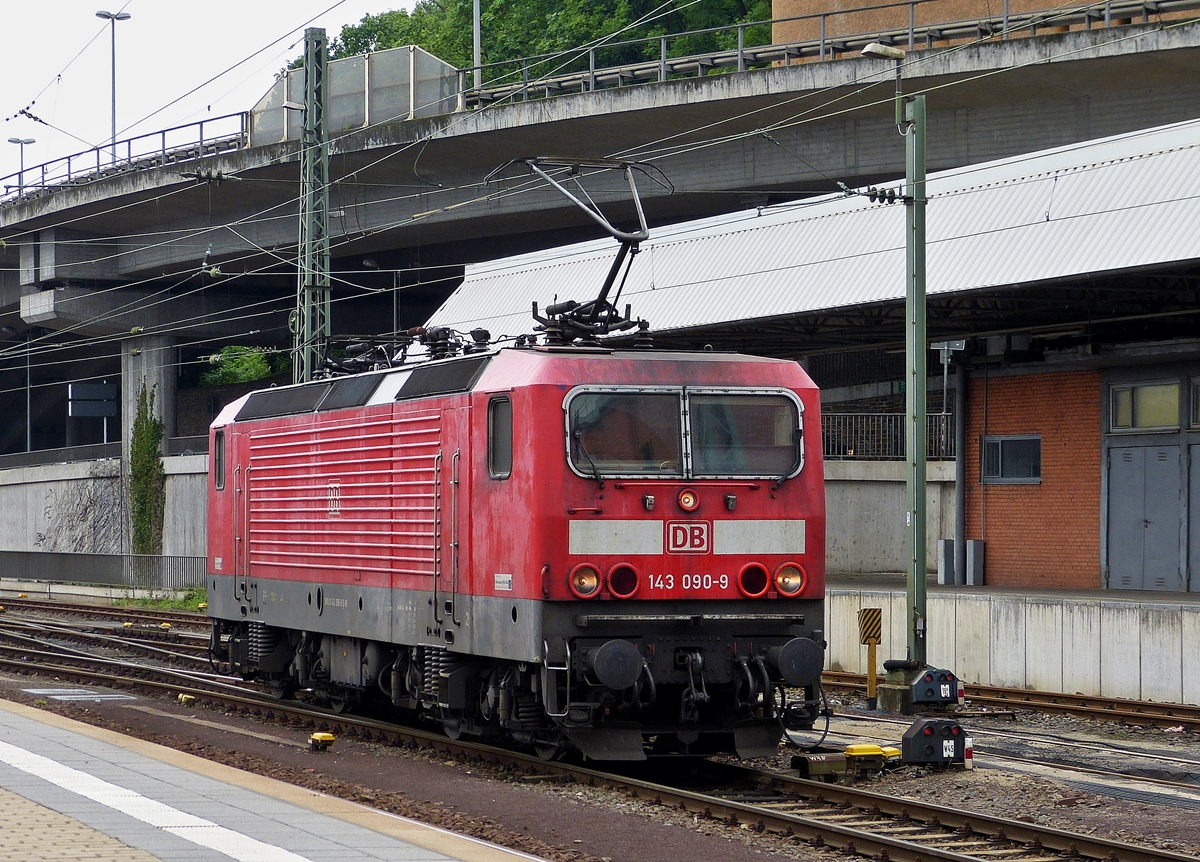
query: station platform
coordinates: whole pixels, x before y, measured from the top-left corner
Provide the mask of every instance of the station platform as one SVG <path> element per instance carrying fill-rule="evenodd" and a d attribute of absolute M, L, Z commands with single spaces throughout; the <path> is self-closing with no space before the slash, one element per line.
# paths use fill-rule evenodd
<path fill-rule="evenodd" d="M 385 860 L 392 862 L 537 862 L 537 858 L 391 814 L 236 769 L 8 701 L 0 702 L 0 859 L 22 862 L 50 860 L 91 860 L 97 862 L 358 862 Z"/>

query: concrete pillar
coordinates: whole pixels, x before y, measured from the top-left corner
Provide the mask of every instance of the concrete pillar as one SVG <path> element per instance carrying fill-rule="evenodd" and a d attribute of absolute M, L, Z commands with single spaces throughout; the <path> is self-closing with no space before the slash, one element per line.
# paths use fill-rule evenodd
<path fill-rule="evenodd" d="M 138 395 L 143 385 L 155 394 L 155 411 L 163 419 L 165 439 L 175 436 L 175 411 L 177 376 L 175 339 L 168 336 L 145 335 L 122 340 L 121 388 L 122 457 L 123 473 L 127 476 L 134 418 L 137 410 Z"/>

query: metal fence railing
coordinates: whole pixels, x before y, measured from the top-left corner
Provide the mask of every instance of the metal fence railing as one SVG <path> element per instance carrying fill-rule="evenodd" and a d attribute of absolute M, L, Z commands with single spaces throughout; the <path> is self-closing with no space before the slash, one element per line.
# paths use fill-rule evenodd
<path fill-rule="evenodd" d="M 90 444 L 68 447 L 38 450 L 0 455 L 0 469 L 17 467 L 111 459 L 119 459 L 122 454 L 122 446 L 120 442 L 101 444 Z M 187 437 L 171 437 L 164 440 L 164 455 L 169 456 L 207 454 L 209 439 L 207 435 Z"/>
<path fill-rule="evenodd" d="M 197 436 L 167 438 L 164 442 L 166 455 L 170 456 L 181 455 L 206 454 L 208 452 L 209 438 L 206 434 Z"/>
<path fill-rule="evenodd" d="M 827 459 L 880 460 L 902 460 L 906 458 L 905 413 L 825 413 L 822 417 L 823 457 Z M 955 457 L 954 418 L 952 414 L 933 414 L 927 416 L 927 458 L 933 460 L 950 460 Z"/>
<path fill-rule="evenodd" d="M 88 444 L 69 447 L 46 449 L 0 455 L 0 469 L 28 466 L 121 458 L 122 448 L 120 442 L 102 444 Z"/>
<path fill-rule="evenodd" d="M 248 112 L 241 112 L 207 119 L 129 138 L 57 158 L 0 178 L 3 189 L 0 199 L 7 205 L 23 198 L 35 198 L 59 189 L 87 184 L 114 175 L 178 165 L 244 148 L 248 141 Z"/>
<path fill-rule="evenodd" d="M 14 551 L 0 551 L 0 579 L 102 585 L 157 590 L 175 590 L 204 585 L 206 579 L 206 558 L 193 556 L 165 556 Z"/>
<path fill-rule="evenodd" d="M 824 61 L 858 53 L 869 42 L 881 42 L 910 50 L 956 44 L 967 40 L 1037 35 L 1048 31 L 1102 27 L 1149 21 L 1200 7 L 1198 0 L 1100 0 L 1066 5 L 1046 4 L 1048 8 L 1010 13 L 1008 2 L 994 8 L 985 4 L 981 15 L 948 21 L 936 12 L 938 0 L 899 0 L 807 14 L 620 41 L 606 41 L 581 50 L 507 60 L 459 70 L 463 107 L 475 107 L 507 98 L 522 100 L 730 72 L 802 61 Z M 784 23 L 806 35 L 793 41 L 776 41 L 775 27 Z M 864 30 L 864 17 L 890 19 L 891 25 Z M 477 69 L 483 81 L 480 89 L 468 86 Z"/>

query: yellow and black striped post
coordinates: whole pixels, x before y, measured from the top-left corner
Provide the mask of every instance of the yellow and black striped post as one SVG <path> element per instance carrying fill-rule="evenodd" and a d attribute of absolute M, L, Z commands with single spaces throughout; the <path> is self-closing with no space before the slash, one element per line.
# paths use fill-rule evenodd
<path fill-rule="evenodd" d="M 876 679 L 877 667 L 877 646 L 881 643 L 882 613 L 882 608 L 861 608 L 858 615 L 860 643 L 868 646 L 867 689 L 868 709 L 873 710 L 877 709 Z"/>

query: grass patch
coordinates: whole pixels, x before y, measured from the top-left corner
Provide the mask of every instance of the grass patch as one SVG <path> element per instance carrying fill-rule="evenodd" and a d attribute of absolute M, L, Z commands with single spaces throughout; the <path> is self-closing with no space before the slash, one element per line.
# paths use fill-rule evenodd
<path fill-rule="evenodd" d="M 188 588 L 180 597 L 160 598 L 132 598 L 119 600 L 118 604 L 123 606 L 167 610 L 200 611 L 199 605 L 207 602 L 207 589 L 201 585 Z"/>

